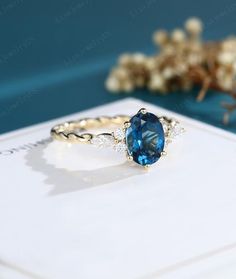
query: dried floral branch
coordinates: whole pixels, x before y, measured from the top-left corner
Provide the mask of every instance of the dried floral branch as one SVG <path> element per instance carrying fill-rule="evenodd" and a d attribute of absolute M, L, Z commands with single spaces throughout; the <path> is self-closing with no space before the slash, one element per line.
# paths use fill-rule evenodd
<path fill-rule="evenodd" d="M 177 29 L 170 33 L 163 30 L 157 31 L 153 36 L 154 43 L 160 48 L 160 53 L 152 56 L 147 56 L 141 53 L 129 54 L 125 54 L 121 55 L 118 61 L 118 65 L 112 69 L 106 82 L 106 86 L 108 90 L 115 93 L 124 92 L 130 92 L 137 88 L 147 88 L 152 91 L 163 94 L 167 94 L 172 91 L 179 90 L 189 91 L 195 86 L 200 86 L 201 89 L 197 97 L 197 101 L 202 101 L 205 97 L 209 88 L 227 94 L 236 100 L 236 37 L 230 37 L 224 40 L 216 42 L 202 42 L 201 36 L 202 30 L 202 23 L 199 19 L 191 18 L 185 22 L 185 30 Z M 223 121 L 226 123 L 226 119 L 236 108 L 236 106 L 229 107 L 224 105 L 227 111 Z"/>

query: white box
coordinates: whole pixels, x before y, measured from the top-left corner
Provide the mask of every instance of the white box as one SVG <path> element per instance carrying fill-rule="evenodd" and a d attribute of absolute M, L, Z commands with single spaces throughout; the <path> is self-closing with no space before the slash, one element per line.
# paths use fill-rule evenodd
<path fill-rule="evenodd" d="M 0 161 L 1 175 L 0 198 L 0 279 L 7 279 L 69 279 L 151 279 L 155 278 L 176 279 L 220 279 L 236 279 L 236 179 L 235 175 L 236 157 L 236 139 L 235 135 L 191 119 L 134 99 L 127 99 L 121 101 L 4 135 L 0 139 Z M 187 132 L 170 145 L 167 156 L 161 159 L 147 172 L 140 167 L 130 166 L 122 156 L 109 149 L 98 150 L 91 146 L 81 145 L 70 145 L 59 142 L 47 142 L 50 129 L 55 123 L 76 118 L 118 114 L 135 114 L 141 106 L 159 115 L 173 116 L 181 121 Z M 44 144 L 37 142 L 45 139 Z"/>

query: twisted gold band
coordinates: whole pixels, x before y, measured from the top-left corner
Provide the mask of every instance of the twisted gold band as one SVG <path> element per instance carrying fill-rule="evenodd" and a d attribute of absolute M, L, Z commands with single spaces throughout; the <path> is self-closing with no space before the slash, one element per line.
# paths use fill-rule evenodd
<path fill-rule="evenodd" d="M 103 134 L 99 134 L 95 135 L 90 133 L 77 133 L 76 131 L 98 128 L 104 127 L 108 125 L 122 125 L 122 124 L 130 119 L 130 116 L 122 115 L 116 115 L 118 116 L 111 117 L 107 116 L 103 116 L 95 118 L 88 118 L 80 119 L 76 121 L 65 122 L 65 123 L 54 126 L 51 130 L 51 135 L 54 139 L 67 142 L 76 143 L 90 143 L 91 139 L 95 136 L 98 136 Z"/>

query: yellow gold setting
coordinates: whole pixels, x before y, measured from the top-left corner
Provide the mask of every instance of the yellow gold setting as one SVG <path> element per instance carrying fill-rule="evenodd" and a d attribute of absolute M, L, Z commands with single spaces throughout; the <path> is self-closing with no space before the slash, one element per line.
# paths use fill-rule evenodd
<path fill-rule="evenodd" d="M 70 143 L 77 143 L 90 144 L 94 145 L 98 147 L 111 147 L 118 152 L 125 153 L 128 161 L 131 162 L 135 160 L 128 152 L 126 142 L 126 133 L 127 129 L 131 126 L 130 116 L 124 115 L 117 115 L 112 117 L 107 116 L 103 116 L 94 118 L 85 118 L 74 121 L 67 122 L 54 126 L 51 130 L 51 135 L 53 139 Z M 173 137 L 176 132 L 175 130 L 178 124 L 176 120 L 163 116 L 158 118 L 162 125 L 164 131 L 165 139 L 165 143 L 164 150 L 160 153 L 162 157 L 167 154 L 166 150 L 166 146 L 171 142 Z M 108 127 L 119 126 L 114 132 L 108 133 L 105 132 L 96 134 L 90 133 L 90 130 L 94 130 L 102 128 Z M 147 112 L 146 108 L 141 108 L 137 113 L 146 114 Z M 151 166 L 147 164 L 143 166 L 146 170 Z M 181 128 L 181 132 L 183 132 L 183 128 Z"/>

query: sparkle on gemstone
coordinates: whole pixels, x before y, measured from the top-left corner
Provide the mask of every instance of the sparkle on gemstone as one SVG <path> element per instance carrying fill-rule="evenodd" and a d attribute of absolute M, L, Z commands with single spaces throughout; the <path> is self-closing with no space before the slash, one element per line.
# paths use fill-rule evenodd
<path fill-rule="evenodd" d="M 131 125 L 126 131 L 126 143 L 129 155 L 132 156 L 134 161 L 139 164 L 144 166 L 146 165 L 150 165 L 156 162 L 161 157 L 161 153 L 164 148 L 165 140 L 164 131 L 162 125 L 159 120 L 158 117 L 153 114 L 148 112 L 144 114 L 140 112 L 133 116 L 130 121 Z"/>

